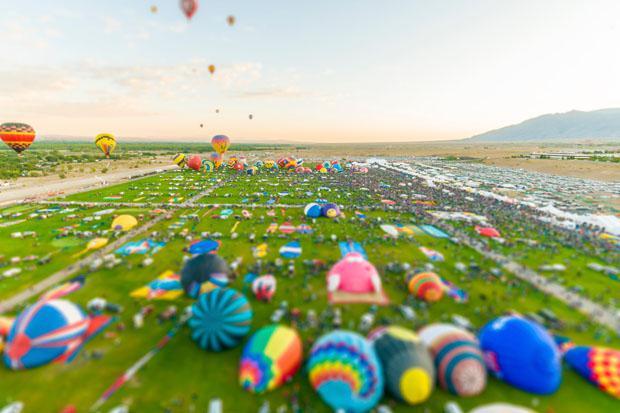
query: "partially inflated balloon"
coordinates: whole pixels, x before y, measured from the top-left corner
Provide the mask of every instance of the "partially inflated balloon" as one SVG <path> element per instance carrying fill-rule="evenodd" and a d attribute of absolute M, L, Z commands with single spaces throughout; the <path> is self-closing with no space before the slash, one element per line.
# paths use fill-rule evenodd
<path fill-rule="evenodd" d="M 376 353 L 368 341 L 357 333 L 340 330 L 336 330 L 319 338 L 312 348 L 308 361 L 307 367 L 310 383 L 324 401 L 335 411 L 341 410 L 350 413 L 362 413 L 371 410 L 381 398 L 383 393 L 383 372 Z"/>
<path fill-rule="evenodd" d="M 218 154 L 223 155 L 228 149 L 230 145 L 230 139 L 225 135 L 217 135 L 212 138 L 211 143 L 213 148 Z"/>
<path fill-rule="evenodd" d="M 369 339 L 381 362 L 385 377 L 387 390 L 395 397 L 412 405 L 422 403 L 428 399 L 433 391 L 435 380 L 435 370 L 432 358 L 424 344 L 414 332 L 405 328 L 397 326 L 390 326 L 376 329 L 369 335 Z"/>
<path fill-rule="evenodd" d="M 564 359 L 566 363 L 586 379 L 603 391 L 620 400 L 620 350 L 600 347 L 576 346 L 569 349 L 564 355 Z"/>
<path fill-rule="evenodd" d="M 191 19 L 196 12 L 198 8 L 198 0 L 180 0 L 180 6 L 183 12 L 188 19 Z"/>
<path fill-rule="evenodd" d="M 120 215 L 115 218 L 111 224 L 111 228 L 116 231 L 128 231 L 135 227 L 139 223 L 134 216 L 125 214 L 126 215 Z"/>
<path fill-rule="evenodd" d="M 202 171 L 205 172 L 212 172 L 215 170 L 215 166 L 213 162 L 205 159 L 205 160 L 202 161 Z"/>
<path fill-rule="evenodd" d="M 102 151 L 107 159 L 112 154 L 116 147 L 116 140 L 113 134 L 105 133 L 101 133 L 95 137 L 95 143 L 98 148 Z"/>
<path fill-rule="evenodd" d="M 5 123 L 0 126 L 0 138 L 9 147 L 19 154 L 29 148 L 35 139 L 36 134 L 33 128 L 27 124 L 19 123 Z"/>
<path fill-rule="evenodd" d="M 192 315 L 188 322 L 189 326 L 192 330 L 191 337 L 203 349 L 217 352 L 234 347 L 239 344 L 245 335 L 249 333 L 253 315 L 250 305 L 245 296 L 232 289 L 218 288 L 200 295 L 197 301 L 192 307 Z"/>
<path fill-rule="evenodd" d="M 260 393 L 277 388 L 289 380 L 298 370 L 301 364 L 303 352 L 301 339 L 294 329 L 278 325 L 270 325 L 259 330 L 251 337 L 244 349 L 241 359 L 239 371 L 239 382 L 245 390 L 255 393 Z"/>
<path fill-rule="evenodd" d="M 552 394 L 557 390 L 560 384 L 562 375 L 562 369 L 559 351 L 552 337 L 543 327 L 531 321 L 515 316 L 504 316 L 491 321 L 482 328 L 479 335 L 480 344 L 487 367 L 496 377 L 519 389 L 536 394 Z"/>
<path fill-rule="evenodd" d="M 192 155 L 187 162 L 187 166 L 191 169 L 196 170 L 194 171 L 199 171 L 202 166 L 202 162 L 200 156 L 196 155 Z"/>
<path fill-rule="evenodd" d="M 178 166 L 182 169 L 185 165 L 186 167 L 186 156 L 183 154 L 178 154 L 173 158 L 173 162 Z"/>
<path fill-rule="evenodd" d="M 217 255 L 209 254 L 200 254 L 188 260 L 185 264 L 181 272 L 181 283 L 185 291 L 189 296 L 194 298 L 198 296 L 203 288 L 203 284 L 209 282 L 220 287 L 225 286 L 228 282 L 228 276 L 229 268 L 226 262 L 222 258 Z"/>
<path fill-rule="evenodd" d="M 438 301 L 442 298 L 444 291 L 444 286 L 440 278 L 437 274 L 430 272 L 425 272 L 414 275 L 407 281 L 409 292 L 417 298 L 429 302 L 434 302 Z"/>
<path fill-rule="evenodd" d="M 222 156 L 216 152 L 214 152 L 210 154 L 209 157 L 211 161 L 215 166 L 216 169 L 220 169 L 219 168 L 222 164 L 223 160 Z"/>

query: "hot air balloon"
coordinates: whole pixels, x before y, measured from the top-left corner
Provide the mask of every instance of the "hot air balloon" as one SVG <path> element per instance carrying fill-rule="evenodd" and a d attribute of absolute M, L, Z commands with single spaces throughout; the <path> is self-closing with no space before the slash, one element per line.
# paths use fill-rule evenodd
<path fill-rule="evenodd" d="M 321 208 L 321 214 L 325 217 L 331 218 L 335 218 L 339 216 L 340 215 L 340 211 L 339 206 L 333 203 L 325 203 Z"/>
<path fill-rule="evenodd" d="M 264 275 L 256 278 L 252 283 L 252 290 L 258 300 L 268 302 L 272 299 L 276 291 L 277 285 L 277 281 L 273 275 Z"/>
<path fill-rule="evenodd" d="M 180 6 L 183 12 L 189 21 L 190 18 L 191 19 L 196 12 L 198 8 L 198 0 L 180 0 Z"/>
<path fill-rule="evenodd" d="M 553 394 L 558 388 L 561 381 L 561 364 L 559 351 L 553 339 L 545 329 L 536 323 L 517 316 L 505 316 L 493 320 L 485 325 L 480 332 L 479 337 L 481 347 L 487 367 L 493 375 L 511 385 L 524 391 L 536 394 Z"/>
<path fill-rule="evenodd" d="M 413 276 L 407 281 L 409 292 L 417 298 L 429 302 L 434 302 L 438 301 L 443 297 L 444 287 L 440 277 L 436 274 L 431 272 L 423 272 Z"/>
<path fill-rule="evenodd" d="M 308 217 L 313 218 L 317 218 L 321 216 L 322 210 L 321 205 L 317 203 L 310 203 L 305 206 L 304 210 L 304 214 Z"/>
<path fill-rule="evenodd" d="M 191 169 L 195 170 L 196 171 L 200 171 L 201 165 L 202 167 L 202 162 L 200 156 L 196 155 L 192 155 L 187 162 L 187 166 Z"/>
<path fill-rule="evenodd" d="M 354 332 L 335 330 L 319 338 L 313 346 L 308 359 L 307 368 L 310 383 L 324 401 L 335 411 L 341 410 L 350 413 L 363 413 L 369 411 L 376 405 L 383 395 L 383 372 L 378 358 L 373 348 L 365 338 Z"/>
<path fill-rule="evenodd" d="M 185 167 L 187 163 L 186 158 L 187 157 L 183 154 L 178 154 L 173 158 L 173 162 L 178 166 L 181 168 Z"/>
<path fill-rule="evenodd" d="M 205 127 L 204 126 L 201 122 L 200 127 L 201 128 Z"/>
<path fill-rule="evenodd" d="M 252 120 L 253 118 L 253 114 L 249 114 L 248 118 L 249 116 L 249 120 Z"/>
<path fill-rule="evenodd" d="M 256 175 L 259 169 L 254 166 L 250 166 L 246 171 L 247 174 L 250 175 Z"/>
<path fill-rule="evenodd" d="M 620 400 L 620 351 L 615 349 L 601 347 L 575 346 L 568 349 L 564 354 L 564 359 L 567 364 L 583 377 L 603 391 Z"/>
<path fill-rule="evenodd" d="M 116 217 L 113 221 L 111 225 L 111 229 L 117 231 L 128 231 L 135 227 L 138 223 L 135 217 L 131 215 L 123 214 L 125 215 L 120 215 Z"/>
<path fill-rule="evenodd" d="M 386 388 L 393 396 L 412 405 L 422 403 L 428 399 L 433 391 L 435 380 L 435 370 L 432 358 L 424 344 L 414 332 L 405 328 L 397 326 L 390 326 L 376 329 L 369 335 L 369 339 L 381 363 L 385 377 Z"/>
<path fill-rule="evenodd" d="M 8 146 L 12 149 L 19 155 L 24 151 L 29 148 L 35 139 L 36 134 L 33 128 L 27 124 L 19 123 L 5 123 L 0 126 L 0 139 Z"/>
<path fill-rule="evenodd" d="M 217 352 L 237 346 L 245 336 L 249 333 L 253 315 L 250 305 L 245 296 L 232 289 L 224 288 L 217 288 L 209 292 L 200 295 L 197 301 L 192 307 L 192 315 L 188 322 L 191 331 L 191 338 L 203 349 Z"/>
<path fill-rule="evenodd" d="M 235 16 L 231 15 L 229 15 L 226 20 L 229 26 L 233 26 L 235 24 L 236 20 Z"/>
<path fill-rule="evenodd" d="M 158 7 L 155 5 L 151 5 L 150 10 L 153 14 L 154 14 L 158 12 Z"/>
<path fill-rule="evenodd" d="M 275 161 L 271 160 L 265 160 L 264 165 L 265 168 L 269 170 L 273 169 L 277 166 L 276 165 Z"/>
<path fill-rule="evenodd" d="M 205 159 L 205 160 L 202 161 L 202 165 L 201 170 L 204 172 L 212 172 L 215 170 L 215 166 L 213 162 Z"/>
<path fill-rule="evenodd" d="M 37 367 L 53 361 L 70 361 L 77 353 L 87 339 L 109 323 L 111 319 L 107 316 L 101 316 L 90 319 L 78 306 L 71 302 L 63 299 L 39 300 L 24 310 L 13 323 L 4 351 L 4 360 L 7 366 L 14 370 L 18 370 Z"/>
<path fill-rule="evenodd" d="M 215 73 L 216 69 L 215 65 L 212 64 L 208 66 L 208 70 L 212 76 Z"/>
<path fill-rule="evenodd" d="M 212 138 L 211 143 L 211 144 L 213 148 L 219 155 L 223 155 L 228 149 L 230 145 L 230 140 L 227 136 L 223 135 L 217 135 Z"/>
<path fill-rule="evenodd" d="M 187 260 L 181 272 L 181 283 L 187 295 L 194 298 L 210 286 L 222 287 L 228 285 L 228 278 L 229 268 L 226 262 L 222 258 L 217 255 L 211 254 L 201 254 Z"/>
<path fill-rule="evenodd" d="M 468 397 L 475 396 L 483 392 L 486 386 L 487 377 L 486 368 L 478 342 L 474 335 L 454 325 L 437 323 L 426 326 L 419 331 L 420 337 L 432 354 L 437 372 L 438 380 L 443 389 L 462 397 Z"/>
<path fill-rule="evenodd" d="M 291 328 L 279 325 L 270 325 L 260 329 L 250 338 L 243 351 L 241 358 L 239 370 L 239 382 L 244 389 L 253 393 L 261 393 L 275 389 L 288 381 L 298 370 L 302 361 L 303 350 L 301 340 L 297 332 Z"/>
<path fill-rule="evenodd" d="M 109 158 L 115 149 L 116 145 L 116 140 L 113 134 L 105 133 L 101 133 L 95 137 L 95 143 L 98 148 L 103 152 L 106 158 Z"/>
<path fill-rule="evenodd" d="M 209 158 L 212 163 L 214 164 L 215 168 L 215 169 L 219 169 L 222 164 L 223 160 L 222 156 L 216 152 L 213 152 L 209 154 Z"/>

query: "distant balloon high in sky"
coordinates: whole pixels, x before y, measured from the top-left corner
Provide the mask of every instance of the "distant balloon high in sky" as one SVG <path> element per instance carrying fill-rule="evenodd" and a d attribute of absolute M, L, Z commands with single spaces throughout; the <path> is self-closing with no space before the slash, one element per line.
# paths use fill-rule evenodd
<path fill-rule="evenodd" d="M 223 155 L 228 149 L 230 145 L 230 139 L 225 135 L 217 135 L 212 138 L 211 143 L 213 148 L 218 154 Z"/>
<path fill-rule="evenodd" d="M 113 134 L 105 133 L 101 133 L 95 137 L 95 143 L 98 148 L 102 151 L 108 159 L 115 149 L 116 145 L 116 140 Z"/>
<path fill-rule="evenodd" d="M 29 148 L 35 139 L 36 134 L 33 128 L 27 124 L 19 123 L 5 123 L 0 126 L 0 139 L 12 149 L 19 154 Z"/>
<path fill-rule="evenodd" d="M 227 18 L 227 22 L 229 26 L 233 26 L 235 24 L 236 20 L 235 16 L 231 15 L 230 14 Z"/>
<path fill-rule="evenodd" d="M 196 12 L 198 8 L 198 0 L 180 0 L 180 6 L 183 12 L 188 19 L 191 19 Z"/>
<path fill-rule="evenodd" d="M 215 65 L 212 64 L 208 66 L 209 73 L 213 75 L 215 73 L 216 69 Z"/>

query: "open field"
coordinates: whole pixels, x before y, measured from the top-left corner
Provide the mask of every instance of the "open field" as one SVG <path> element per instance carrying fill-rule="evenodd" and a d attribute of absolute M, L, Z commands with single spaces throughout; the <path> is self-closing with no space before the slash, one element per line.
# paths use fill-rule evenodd
<path fill-rule="evenodd" d="M 193 302 L 187 297 L 172 301 L 149 301 L 131 298 L 129 294 L 167 270 L 180 271 L 190 240 L 220 236 L 219 255 L 229 262 L 243 258 L 231 287 L 248 294 L 254 313 L 252 332 L 269 323 L 269 318 L 283 301 L 301 311 L 299 321 L 286 316 L 281 323 L 296 325 L 304 341 L 304 352 L 307 356 L 312 341 L 333 328 L 325 287 L 325 270 L 315 270 L 304 262 L 315 258 L 324 261 L 327 268 L 340 258 L 337 241 L 348 239 L 360 242 L 378 269 L 391 305 L 377 309 L 375 324 L 399 324 L 415 329 L 430 322 L 448 321 L 454 313 L 468 318 L 477 329 L 508 310 L 526 314 L 549 308 L 565 325 L 556 332 L 579 343 L 620 347 L 619 336 L 589 320 L 577 310 L 515 278 L 461 243 L 420 233 L 410 237 L 386 238 L 379 223 L 414 225 L 438 223 L 421 209 L 404 210 L 412 201 L 399 195 L 430 192 L 420 181 L 412 180 L 413 186 L 400 186 L 403 177 L 373 169 L 367 174 L 295 174 L 263 172 L 253 176 L 226 171 L 205 175 L 190 170 L 174 171 L 56 200 L 91 203 L 88 207 L 25 204 L 1 210 L 4 222 L 13 222 L 36 212 L 40 216 L 0 229 L 0 245 L 9 249 L 6 258 L 34 249 L 40 255 L 54 253 L 50 263 L 34 268 L 19 264 L 26 271 L 16 277 L 0 281 L 0 299 L 28 287 L 46 275 L 75 261 L 73 255 L 84 248 L 88 237 L 58 236 L 58 228 L 75 225 L 74 231 L 91 231 L 98 236 L 119 237 L 108 229 L 113 216 L 126 213 L 139 217 L 139 226 L 156 215 L 155 208 L 169 209 L 169 216 L 133 240 L 150 239 L 166 243 L 159 252 L 120 257 L 121 263 L 111 268 L 83 269 L 79 272 L 87 277 L 84 287 L 66 298 L 85 307 L 90 298 L 101 297 L 124 308 L 107 331 L 88 343 L 73 363 L 53 364 L 17 373 L 4 367 L 0 370 L 0 404 L 20 399 L 26 403 L 26 411 L 57 411 L 71 403 L 84 412 L 115 379 L 153 346 L 173 326 L 172 322 L 158 322 L 155 315 L 172 303 L 180 309 Z M 297 396 L 304 412 L 328 412 L 327 408 L 313 392 L 302 369 L 289 384 L 265 395 L 252 395 L 243 391 L 237 383 L 237 368 L 242 346 L 222 353 L 206 353 L 191 341 L 187 326 L 132 380 L 111 398 L 102 411 L 123 403 L 140 412 L 168 412 L 205 411 L 209 398 L 222 398 L 226 411 L 255 412 L 263 401 L 269 400 L 273 409 Z M 488 243 L 489 248 L 520 260 L 535 270 L 542 264 L 561 261 L 571 268 L 564 281 L 569 286 L 580 284 L 587 296 L 618 303 L 617 282 L 583 268 L 589 261 L 605 262 L 589 250 L 579 250 L 557 243 L 551 231 L 544 237 L 532 230 L 521 234 L 518 221 L 510 228 L 499 214 L 493 223 L 506 234 L 507 244 Z M 438 412 L 448 400 L 456 400 L 465 410 L 484 403 L 506 400 L 545 412 L 614 411 L 618 401 L 603 393 L 565 366 L 561 389 L 552 396 L 533 396 L 491 378 L 484 394 L 473 398 L 457 398 L 438 388 L 423 408 Z M 406 262 L 419 271 L 431 262 L 418 250 L 421 245 L 443 253 L 445 261 L 431 263 L 437 273 L 468 292 L 469 302 L 460 304 L 447 297 L 431 306 L 416 300 L 407 293 L 403 270 L 392 270 L 389 264 Z M 257 264 L 252 249 L 263 242 L 269 246 L 260 273 L 273 273 L 279 280 L 275 299 L 270 303 L 256 301 L 243 277 Z M 341 204 L 345 215 L 338 220 L 305 218 L 302 208 L 273 208 L 268 205 L 302 205 L 320 198 Z M 299 240 L 304 252 L 294 263 L 294 275 L 288 275 L 288 261 L 276 266 L 279 247 L 292 240 Z M 367 304 L 338 305 L 342 312 L 342 328 L 358 330 L 361 316 L 371 309 Z M 271 223 L 282 224 L 309 224 L 315 232 L 308 234 L 265 234 Z M 139 330 L 132 326 L 132 315 L 150 303 L 156 308 Z M 213 188 L 196 203 L 239 205 L 216 208 L 183 207 L 185 201 Z M 533 238 L 554 252 L 532 250 L 518 243 L 517 238 Z M 10 232 L 36 230 L 37 238 L 13 241 Z M 154 205 L 146 209 L 115 208 L 114 203 L 135 202 Z M 310 327 L 305 320 L 308 310 L 315 310 L 322 321 L 318 327 Z M 406 304 L 416 312 L 415 320 L 404 319 L 397 306 Z M 412 410 L 387 396 L 383 399 L 398 413 Z M 452 222 L 453 228 L 479 238 L 471 225 Z M 91 220 L 95 212 L 112 208 L 113 212 Z M 228 219 L 218 219 L 224 209 L 233 209 Z M 458 261 L 469 267 L 465 272 L 454 269 Z M 387 206 L 381 199 L 396 199 L 396 206 Z M 145 257 L 154 258 L 150 266 L 140 265 Z M 52 209 L 48 218 L 41 219 L 42 209 Z M 437 194 L 434 209 L 445 206 Z M 251 217 L 242 218 L 242 209 L 250 211 Z M 360 211 L 367 216 L 361 219 L 354 211 Z M 230 237 L 234 226 L 238 239 Z M 607 289 L 612 292 L 604 297 L 599 296 Z M 496 217 L 492 209 L 487 211 L 492 219 Z M 608 260 L 617 257 L 609 250 Z"/>

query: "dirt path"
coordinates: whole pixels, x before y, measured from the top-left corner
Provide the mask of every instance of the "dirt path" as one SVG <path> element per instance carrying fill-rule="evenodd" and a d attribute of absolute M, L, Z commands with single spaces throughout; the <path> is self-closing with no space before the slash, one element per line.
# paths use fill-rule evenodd
<path fill-rule="evenodd" d="M 104 181 L 108 184 L 117 183 L 123 180 L 131 179 L 160 171 L 164 171 L 176 168 L 176 165 L 167 165 L 163 166 L 154 166 L 138 169 L 129 169 L 111 173 L 101 176 L 87 176 L 47 182 L 43 185 L 31 185 L 24 187 L 4 189 L 0 190 L 0 207 L 25 200 L 40 199 L 44 199 L 52 196 L 56 196 L 61 192 L 65 194 L 80 192 L 97 187 L 100 187 Z"/>

